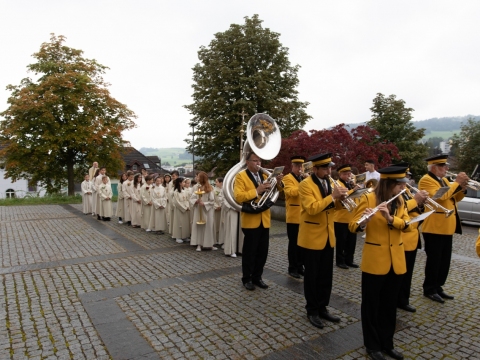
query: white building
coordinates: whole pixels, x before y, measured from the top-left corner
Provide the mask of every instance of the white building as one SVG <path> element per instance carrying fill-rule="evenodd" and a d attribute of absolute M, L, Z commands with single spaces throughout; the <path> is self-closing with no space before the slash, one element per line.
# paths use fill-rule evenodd
<path fill-rule="evenodd" d="M 439 143 L 439 149 L 441 150 L 442 154 L 446 154 L 450 153 L 451 145 L 448 143 L 444 141 L 443 141 Z"/>
<path fill-rule="evenodd" d="M 10 198 L 14 197 L 21 198 L 25 197 L 26 194 L 34 194 L 34 196 L 37 196 L 37 192 L 42 189 L 36 187 L 28 187 L 28 181 L 23 179 L 12 182 L 10 178 L 5 179 L 4 177 L 5 173 L 5 169 L 0 169 L 0 199 Z M 44 196 L 44 191 L 40 191 L 40 196 Z"/>

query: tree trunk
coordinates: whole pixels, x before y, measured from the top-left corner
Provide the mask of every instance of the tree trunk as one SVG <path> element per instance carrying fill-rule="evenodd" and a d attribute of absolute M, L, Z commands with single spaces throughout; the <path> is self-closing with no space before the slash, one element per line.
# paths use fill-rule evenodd
<path fill-rule="evenodd" d="M 67 170 L 68 190 L 68 194 L 69 196 L 73 196 L 75 195 L 74 182 L 74 166 L 73 162 L 68 162 L 67 165 Z"/>

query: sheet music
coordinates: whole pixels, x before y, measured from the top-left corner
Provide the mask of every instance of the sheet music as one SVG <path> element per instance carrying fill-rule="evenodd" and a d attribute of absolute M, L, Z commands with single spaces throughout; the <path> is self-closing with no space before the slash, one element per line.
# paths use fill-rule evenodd
<path fill-rule="evenodd" d="M 283 172 L 283 170 L 285 166 L 281 166 L 279 167 L 275 167 L 277 168 L 273 169 L 272 173 L 270 174 L 270 178 L 276 177 Z"/>
<path fill-rule="evenodd" d="M 353 199 L 356 198 L 357 198 L 364 194 L 369 192 L 369 189 L 357 189 L 348 196 L 348 197 Z"/>
<path fill-rule="evenodd" d="M 431 215 L 431 214 L 435 212 L 433 210 L 428 212 L 427 212 L 413 218 L 407 223 L 410 224 L 424 220 L 426 218 Z"/>
<path fill-rule="evenodd" d="M 432 198 L 434 200 L 435 200 L 441 197 L 447 192 L 450 190 L 450 187 L 446 186 L 447 187 L 442 187 L 436 192 Z"/>

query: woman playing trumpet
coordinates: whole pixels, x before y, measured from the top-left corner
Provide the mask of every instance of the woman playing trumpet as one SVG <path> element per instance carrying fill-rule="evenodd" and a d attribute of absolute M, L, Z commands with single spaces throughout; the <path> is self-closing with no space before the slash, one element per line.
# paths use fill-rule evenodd
<path fill-rule="evenodd" d="M 361 313 L 364 342 L 367 352 L 372 359 L 384 359 L 382 351 L 396 359 L 403 359 L 403 355 L 394 349 L 393 337 L 396 324 L 396 310 L 397 300 L 403 276 L 406 272 L 406 265 L 402 234 L 411 230 L 408 224 L 409 216 L 401 195 L 407 181 L 406 174 L 406 167 L 391 166 L 380 170 L 380 180 L 374 192 L 362 196 L 353 218 L 348 225 L 351 232 L 366 231 L 368 236 L 363 249 L 361 268 L 362 272 L 362 294 Z"/>

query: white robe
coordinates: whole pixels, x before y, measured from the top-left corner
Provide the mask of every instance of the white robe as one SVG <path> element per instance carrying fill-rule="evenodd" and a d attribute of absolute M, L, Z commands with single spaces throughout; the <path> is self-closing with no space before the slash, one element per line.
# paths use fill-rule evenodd
<path fill-rule="evenodd" d="M 150 218 L 149 227 L 152 231 L 167 231 L 167 224 L 166 209 L 167 203 L 166 188 L 161 185 L 159 186 L 155 186 L 151 193 L 153 205 L 153 207 Z"/>
<path fill-rule="evenodd" d="M 142 220 L 141 227 L 144 229 L 150 229 L 149 227 L 150 219 L 153 207 L 152 197 L 151 196 L 151 192 L 153 185 L 151 184 L 149 185 L 145 183 L 141 188 L 140 190 L 140 194 L 142 202 Z"/>
<path fill-rule="evenodd" d="M 123 222 L 127 222 L 131 221 L 132 217 L 133 206 L 132 201 L 133 203 L 133 181 L 125 180 L 122 186 L 124 201 L 124 217 Z"/>
<path fill-rule="evenodd" d="M 167 216 L 169 224 L 169 231 L 172 235 L 173 229 L 174 218 L 175 212 L 175 203 L 173 200 L 174 194 L 174 190 L 173 181 L 170 181 L 167 185 L 168 193 L 167 191 L 168 201 L 168 207 Z"/>
<path fill-rule="evenodd" d="M 99 215 L 106 218 L 111 218 L 113 214 L 112 205 L 112 201 L 113 193 L 110 185 L 107 183 L 108 184 L 104 184 L 100 185 L 98 189 L 99 189 L 98 193 L 100 201 L 100 210 Z"/>
<path fill-rule="evenodd" d="M 92 194 L 93 190 L 91 182 L 86 180 L 82 182 L 81 187 L 82 191 L 82 195 L 83 213 L 86 214 L 91 213 L 93 212 L 92 205 Z"/>
<path fill-rule="evenodd" d="M 189 192 L 183 191 L 180 193 L 175 190 L 173 194 L 173 204 L 175 205 L 174 209 L 175 213 L 174 217 L 174 221 L 172 229 L 172 237 L 178 239 L 184 239 L 190 237 L 189 211 L 190 207 L 188 193 Z"/>
<path fill-rule="evenodd" d="M 118 195 L 117 200 L 116 216 L 123 220 L 125 217 L 124 208 L 125 210 L 124 204 L 123 185 L 123 184 L 119 182 L 117 188 Z"/>
<path fill-rule="evenodd" d="M 235 253 L 242 253 L 244 236 L 241 228 L 239 213 L 231 207 L 229 203 L 224 199 L 222 206 L 221 219 L 221 224 L 219 234 L 219 242 L 224 244 L 224 251 L 225 255 L 231 255 Z M 238 245 L 237 242 L 237 237 L 238 239 Z"/>
<path fill-rule="evenodd" d="M 140 191 L 140 184 L 137 184 L 137 187 L 133 187 L 132 200 L 132 205 L 131 212 L 132 216 L 131 223 L 132 226 L 140 226 L 142 222 L 141 212 L 142 210 Z"/>
<path fill-rule="evenodd" d="M 204 193 L 201 197 L 204 204 L 200 209 L 200 205 L 194 203 L 199 199 L 199 195 L 192 193 L 190 200 L 191 208 L 193 212 L 192 231 L 191 240 L 190 245 L 199 245 L 205 248 L 212 248 L 215 242 L 215 228 L 214 205 L 214 194 L 213 190 L 208 193 Z M 196 224 L 200 219 L 200 210 L 202 220 L 206 221 L 206 223 L 202 225 Z"/>
<path fill-rule="evenodd" d="M 222 244 L 219 240 L 219 234 L 221 219 L 221 211 L 223 199 L 223 189 L 218 187 L 214 187 L 214 194 L 215 198 L 214 203 L 214 207 L 215 229 L 215 244 Z"/>
<path fill-rule="evenodd" d="M 102 182 L 103 175 L 99 174 L 95 179 L 94 184 L 95 184 L 95 188 L 97 192 L 95 208 L 95 213 L 98 214 L 99 214 L 101 206 L 101 198 L 99 189 L 103 184 L 103 180 Z M 107 184 L 110 186 L 111 186 L 110 180 L 107 176 L 108 180 Z"/>

